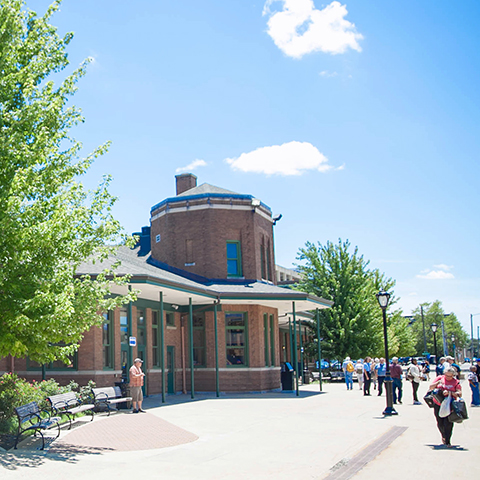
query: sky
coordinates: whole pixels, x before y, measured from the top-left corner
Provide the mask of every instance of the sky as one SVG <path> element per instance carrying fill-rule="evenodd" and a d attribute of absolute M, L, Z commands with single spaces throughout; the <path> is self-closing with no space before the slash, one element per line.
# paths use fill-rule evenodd
<path fill-rule="evenodd" d="M 72 102 L 83 110 L 86 121 L 73 132 L 84 145 L 84 156 L 106 141 L 113 141 L 108 154 L 98 159 L 83 181 L 92 189 L 105 173 L 113 176 L 111 192 L 119 197 L 114 213 L 129 234 L 149 224 L 150 207 L 175 193 L 175 174 L 193 172 L 200 183 L 208 183 L 259 198 L 283 218 L 275 225 L 276 263 L 289 268 L 295 265 L 299 249 L 307 242 L 350 241 L 371 264 L 397 282 L 394 291 L 406 316 L 421 303 L 440 300 L 446 313 L 454 312 L 470 334 L 470 314 L 474 314 L 475 337 L 480 323 L 479 216 L 480 78 L 480 2 L 474 0 L 455 2 L 429 0 L 321 2 L 317 0 L 135 0 L 65 0 L 51 21 L 62 35 L 72 30 L 75 34 L 69 49 L 70 71 L 90 56 L 92 61 Z M 43 0 L 28 0 L 27 7 L 42 14 L 50 2 Z"/>

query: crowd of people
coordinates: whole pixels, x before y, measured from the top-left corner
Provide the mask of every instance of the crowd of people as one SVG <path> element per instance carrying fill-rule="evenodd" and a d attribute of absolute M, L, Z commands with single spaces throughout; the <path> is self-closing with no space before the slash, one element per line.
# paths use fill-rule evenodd
<path fill-rule="evenodd" d="M 446 356 L 439 359 L 434 371 L 435 377 L 429 386 L 428 391 L 439 392 L 439 397 L 433 397 L 433 407 L 438 429 L 441 434 L 443 444 L 451 448 L 451 438 L 454 424 L 446 417 L 440 414 L 442 398 L 450 397 L 454 400 L 462 397 L 462 390 L 460 381 L 461 369 L 455 362 L 454 357 Z M 342 367 L 345 374 L 345 382 L 348 390 L 353 390 L 353 382 L 354 372 L 358 382 L 358 388 L 362 391 L 364 396 L 370 396 L 372 385 L 378 396 L 382 396 L 387 370 L 387 366 L 384 358 L 372 358 L 368 356 L 363 360 L 361 359 L 354 362 L 347 356 L 344 361 Z M 418 391 L 421 381 L 430 381 L 431 367 L 430 363 L 426 360 L 420 364 L 416 358 L 412 358 L 405 371 L 400 364 L 397 357 L 393 357 L 389 366 L 390 375 L 392 379 L 393 404 L 402 404 L 403 390 L 403 379 L 411 382 L 413 405 L 422 405 L 418 398 Z M 480 359 L 477 359 L 476 364 L 472 364 L 466 377 L 471 390 L 471 407 L 480 407 Z"/>

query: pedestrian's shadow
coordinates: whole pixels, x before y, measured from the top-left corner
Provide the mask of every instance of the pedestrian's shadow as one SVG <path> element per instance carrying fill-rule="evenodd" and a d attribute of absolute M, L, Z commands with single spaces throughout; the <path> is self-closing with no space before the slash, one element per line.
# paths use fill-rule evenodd
<path fill-rule="evenodd" d="M 459 445 L 453 445 L 449 447 L 445 446 L 447 445 L 440 444 L 442 445 L 437 445 L 427 444 L 426 446 L 430 447 L 433 450 L 440 450 L 459 451 L 469 451 L 468 449 L 463 447 Z"/>

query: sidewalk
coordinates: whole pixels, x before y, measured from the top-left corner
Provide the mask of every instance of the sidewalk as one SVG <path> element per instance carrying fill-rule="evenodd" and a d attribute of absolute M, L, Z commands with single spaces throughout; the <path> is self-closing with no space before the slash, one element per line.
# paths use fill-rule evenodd
<path fill-rule="evenodd" d="M 449 450 L 442 447 L 432 411 L 425 405 L 413 406 L 410 383 L 404 381 L 404 404 L 396 406 L 399 416 L 384 418 L 381 414 L 385 405 L 385 396 L 363 397 L 356 384 L 353 391 L 347 391 L 344 384 L 325 384 L 323 393 L 319 393 L 318 384 L 303 386 L 299 399 L 292 393 L 223 395 L 218 399 L 211 395 L 198 395 L 194 401 L 183 395 L 168 397 L 164 406 L 158 396 L 145 399 L 146 414 L 117 414 L 107 418 L 99 418 L 62 435 L 47 452 L 34 451 L 23 445 L 18 450 L 0 454 L 0 471 L 2 479 L 64 479 L 70 476 L 80 480 L 108 476 L 128 480 L 141 476 L 166 479 L 321 479 L 341 473 L 343 464 L 353 466 L 369 461 L 353 478 L 357 480 L 388 476 L 389 480 L 428 478 L 432 476 L 432 466 L 441 463 L 442 475 L 468 479 L 480 478 L 478 462 L 480 451 L 480 409 L 469 408 L 470 420 L 455 426 L 452 443 L 460 447 Z M 169 447 L 169 440 L 176 431 L 181 442 Z M 100 432 L 112 441 L 107 448 L 105 439 L 99 438 Z M 470 401 L 470 393 L 464 381 L 465 398 Z M 423 396 L 428 384 L 421 384 L 419 395 Z M 85 446 L 79 439 L 80 432 L 83 439 L 91 443 Z"/>

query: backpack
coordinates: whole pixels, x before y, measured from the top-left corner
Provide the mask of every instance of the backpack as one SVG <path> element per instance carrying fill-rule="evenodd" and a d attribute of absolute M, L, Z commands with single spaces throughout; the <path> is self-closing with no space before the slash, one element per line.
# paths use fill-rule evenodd
<path fill-rule="evenodd" d="M 355 369 L 353 364 L 352 362 L 348 362 L 346 368 L 347 372 L 354 372 Z"/>

